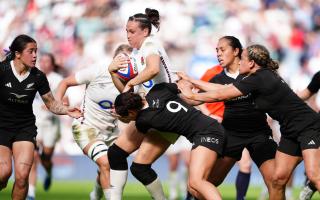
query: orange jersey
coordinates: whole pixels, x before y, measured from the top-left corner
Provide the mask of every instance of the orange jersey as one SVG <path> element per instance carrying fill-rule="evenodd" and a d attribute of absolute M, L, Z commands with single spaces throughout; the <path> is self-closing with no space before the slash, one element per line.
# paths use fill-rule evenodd
<path fill-rule="evenodd" d="M 222 119 L 224 112 L 224 103 L 222 102 L 216 102 L 214 103 L 205 103 L 205 105 L 209 111 L 211 115 L 215 115 L 221 117 Z M 217 65 L 207 70 L 202 77 L 201 80 L 208 82 L 210 80 L 216 75 L 222 72 L 223 70 L 223 68 L 219 65 Z"/>

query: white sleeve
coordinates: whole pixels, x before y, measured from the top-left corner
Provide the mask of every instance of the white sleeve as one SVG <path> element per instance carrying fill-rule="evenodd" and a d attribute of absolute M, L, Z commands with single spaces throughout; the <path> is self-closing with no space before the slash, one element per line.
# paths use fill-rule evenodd
<path fill-rule="evenodd" d="M 88 84 L 92 81 L 97 77 L 99 72 L 99 68 L 97 67 L 88 67 L 90 68 L 86 68 L 79 71 L 75 73 L 75 78 L 78 84 Z"/>

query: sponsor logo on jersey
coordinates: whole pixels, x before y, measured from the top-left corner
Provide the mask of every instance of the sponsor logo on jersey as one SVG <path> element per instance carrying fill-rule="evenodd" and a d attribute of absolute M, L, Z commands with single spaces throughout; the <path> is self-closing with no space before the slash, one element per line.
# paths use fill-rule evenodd
<path fill-rule="evenodd" d="M 7 87 L 12 88 L 11 82 L 9 82 L 4 85 Z"/>
<path fill-rule="evenodd" d="M 219 139 L 212 137 L 201 137 L 200 139 L 201 143 L 205 143 L 203 142 L 210 143 L 219 144 Z"/>
<path fill-rule="evenodd" d="M 310 145 L 315 145 L 315 144 L 314 140 L 312 140 L 307 144 Z"/>
<path fill-rule="evenodd" d="M 148 80 L 150 81 L 143 83 L 143 86 L 147 88 L 150 88 L 154 85 L 152 80 Z"/>
<path fill-rule="evenodd" d="M 35 89 L 31 87 L 35 84 L 34 83 L 30 83 L 29 85 L 28 83 L 25 89 L 26 90 L 33 90 Z"/>
<path fill-rule="evenodd" d="M 9 93 L 13 95 L 18 99 L 20 99 L 27 96 L 28 95 L 22 95 L 14 93 Z"/>
<path fill-rule="evenodd" d="M 13 103 L 26 104 L 28 104 L 28 100 L 27 100 L 20 99 L 27 96 L 28 95 L 22 95 L 14 93 L 9 93 L 11 94 L 16 98 L 13 98 L 9 97 L 8 100 L 9 101 Z"/>
<path fill-rule="evenodd" d="M 99 102 L 98 105 L 103 109 L 111 109 L 113 104 L 111 101 L 107 100 L 103 100 Z"/>

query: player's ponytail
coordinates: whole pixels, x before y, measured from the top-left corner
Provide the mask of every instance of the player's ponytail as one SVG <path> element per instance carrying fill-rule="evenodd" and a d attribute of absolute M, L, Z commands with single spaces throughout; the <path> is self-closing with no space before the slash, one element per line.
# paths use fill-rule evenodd
<path fill-rule="evenodd" d="M 160 27 L 160 17 L 159 13 L 156 9 L 146 8 L 145 11 L 145 13 L 147 17 L 153 26 L 154 25 L 159 31 Z"/>
<path fill-rule="evenodd" d="M 129 91 L 129 92 L 122 93 L 117 96 L 115 100 L 115 110 L 117 114 L 123 117 L 128 116 L 129 114 L 129 110 L 134 110 L 138 111 L 142 109 L 143 105 L 142 98 L 140 95 Z"/>
<path fill-rule="evenodd" d="M 3 61 L 10 61 L 14 59 L 15 57 L 15 56 L 11 51 L 11 50 L 4 49 L 5 55 L 5 60 Z"/>

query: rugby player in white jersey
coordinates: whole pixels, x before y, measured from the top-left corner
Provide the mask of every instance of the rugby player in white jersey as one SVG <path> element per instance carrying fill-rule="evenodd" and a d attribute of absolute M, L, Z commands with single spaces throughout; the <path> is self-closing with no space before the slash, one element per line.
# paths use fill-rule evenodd
<path fill-rule="evenodd" d="M 147 189 L 153 199 L 160 200 L 166 199 L 159 179 L 156 173 L 152 170 L 151 165 L 170 145 L 174 141 L 179 137 L 175 134 L 166 134 L 165 137 L 159 136 L 159 134 L 151 133 L 144 135 L 136 131 L 128 130 L 122 133 L 108 151 L 108 155 L 111 171 L 110 169 L 111 198 L 113 200 L 118 200 L 122 199 L 122 194 L 124 186 L 126 182 L 128 170 L 127 157 L 133 152 L 139 148 L 138 152 L 134 159 L 134 161 L 130 168 L 132 173 Z M 159 21 L 160 16 L 157 10 L 147 8 L 144 13 L 139 13 L 129 17 L 126 27 L 128 42 L 134 49 L 131 55 L 131 60 L 138 69 L 138 75 L 134 78 L 128 81 L 124 87 L 122 83 L 118 79 L 117 73 L 112 73 L 114 82 L 119 91 L 124 92 L 134 88 L 140 92 L 146 94 L 155 84 L 165 82 L 169 83 L 176 81 L 176 76 L 172 72 L 171 65 L 164 49 L 154 33 L 159 29 L 160 22 Z M 119 69 L 109 69 L 110 72 L 115 72 Z M 131 127 L 132 121 L 128 125 Z"/>
<path fill-rule="evenodd" d="M 73 136 L 76 142 L 85 154 L 97 164 L 99 168 L 99 174 L 94 190 L 90 194 L 90 200 L 100 199 L 102 196 L 102 189 L 106 199 L 110 199 L 109 186 L 109 163 L 107 155 L 108 148 L 114 141 L 118 137 L 119 131 L 117 124 L 117 120 L 110 113 L 115 99 L 119 92 L 114 85 L 110 74 L 106 66 L 103 64 L 98 66 L 89 67 L 77 72 L 73 75 L 66 78 L 59 84 L 56 94 L 57 99 L 63 100 L 62 99 L 68 87 L 84 84 L 86 85 L 85 95 L 82 104 L 82 111 L 84 116 L 78 120 L 74 120 L 72 127 Z M 118 54 L 123 53 L 130 54 L 132 49 L 129 45 L 120 45 L 115 52 L 115 57 L 110 66 L 116 65 L 120 65 L 122 66 L 128 64 L 127 58 L 121 56 Z"/>

